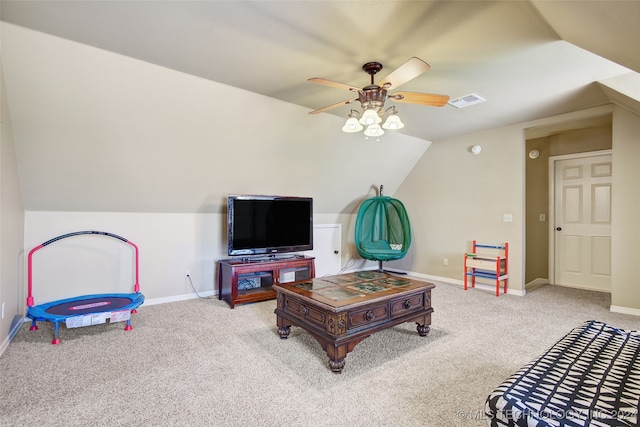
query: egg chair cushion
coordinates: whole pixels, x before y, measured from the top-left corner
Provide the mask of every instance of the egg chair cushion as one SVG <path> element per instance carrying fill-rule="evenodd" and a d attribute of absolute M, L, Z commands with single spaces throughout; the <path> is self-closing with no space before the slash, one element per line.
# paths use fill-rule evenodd
<path fill-rule="evenodd" d="M 355 240 L 357 251 L 362 258 L 372 260 L 385 261 L 401 259 L 406 255 L 411 243 L 411 232 L 409 219 L 406 209 L 400 200 L 385 196 L 377 196 L 364 201 L 359 208 L 355 226 Z"/>

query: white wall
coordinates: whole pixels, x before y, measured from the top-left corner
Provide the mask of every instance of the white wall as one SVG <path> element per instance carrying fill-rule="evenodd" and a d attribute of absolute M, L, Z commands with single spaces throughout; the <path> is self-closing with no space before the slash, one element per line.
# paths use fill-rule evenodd
<path fill-rule="evenodd" d="M 21 318 L 24 313 L 24 296 L 22 292 L 22 256 L 24 221 L 24 214 L 19 181 L 11 118 L 8 112 L 3 68 L 0 61 L 0 229 L 0 303 L 4 308 L 4 315 L 0 320 L 0 355 L 8 343 L 10 338 L 17 330 Z"/>
<path fill-rule="evenodd" d="M 640 116 L 617 106 L 613 116 L 613 182 L 612 217 L 612 310 L 640 315 L 640 295 L 637 254 L 640 241 Z"/>
<path fill-rule="evenodd" d="M 189 281 L 184 279 L 184 272 L 188 268 L 196 291 L 202 295 L 217 294 L 216 260 L 227 258 L 226 214 L 153 213 L 69 212 L 52 212 L 28 211 L 25 216 L 24 253 L 28 254 L 33 248 L 55 237 L 79 231 L 92 230 L 107 232 L 126 238 L 139 246 L 139 274 L 141 289 L 148 304 L 196 297 Z M 133 248 L 117 239 L 96 235 L 83 235 L 62 239 L 36 251 L 32 256 L 33 276 L 33 294 L 36 304 L 85 294 L 119 292 L 132 292 L 134 283 Z M 342 224 L 343 267 L 364 265 L 363 260 L 353 261 L 347 266 L 346 251 L 355 256 L 354 250 L 345 249 L 353 246 L 353 214 L 319 214 L 314 216 L 314 224 Z"/>
<path fill-rule="evenodd" d="M 411 220 L 413 236 L 412 247 L 404 259 L 390 264 L 408 271 L 458 280 L 463 280 L 463 253 L 470 251 L 473 239 L 486 244 L 510 243 L 510 275 L 509 288 L 518 293 L 524 289 L 522 272 L 524 216 L 523 212 L 524 200 L 524 140 L 522 127 L 514 126 L 476 133 L 433 143 L 401 186 L 395 196 L 404 202 Z M 482 147 L 481 154 L 475 155 L 470 152 L 470 147 L 477 144 Z M 504 213 L 512 214 L 513 222 L 503 222 Z M 443 265 L 445 257 L 449 265 Z"/>
<path fill-rule="evenodd" d="M 2 22 L 0 26 L 9 106 L 14 123 L 16 152 L 20 168 L 25 209 L 33 211 L 157 212 L 220 213 L 228 194 L 270 194 L 314 197 L 314 210 L 324 213 L 340 212 L 354 200 L 364 196 L 372 185 L 384 184 L 392 192 L 431 143 L 400 133 L 386 132 L 384 141 L 365 140 L 363 134 L 347 134 L 341 131 L 345 119 L 331 114 L 309 115 L 310 109 L 103 50 Z"/>
<path fill-rule="evenodd" d="M 105 231 L 126 238 L 139 246 L 139 271 L 141 290 L 147 300 L 175 299 L 194 292 L 184 275 L 185 269 L 189 269 L 196 291 L 200 293 L 211 294 L 214 290 L 214 261 L 226 257 L 226 218 L 219 214 L 184 214 L 65 212 L 40 212 L 28 211 L 26 215 L 25 240 L 25 253 L 40 244 L 60 235 L 85 230 Z M 37 251 L 33 257 L 34 294 L 36 304 L 77 295 L 108 292 L 133 292 L 133 261 L 131 248 L 118 240 L 100 236 L 78 236 L 58 241 Z"/>
<path fill-rule="evenodd" d="M 524 133 L 526 129 L 588 118 L 611 113 L 612 106 L 606 105 L 600 107 L 445 140 L 434 142 L 400 187 L 396 196 L 405 202 L 411 219 L 414 237 L 413 245 L 406 258 L 394 263 L 404 270 L 445 278 L 454 282 L 463 280 L 463 253 L 469 250 L 472 240 L 495 242 L 509 241 L 510 247 L 510 274 L 509 287 L 513 292 L 522 294 L 524 290 L 524 179 Z M 638 191 L 640 155 L 640 115 L 620 107 L 615 107 L 613 118 L 613 147 L 614 187 L 612 213 L 612 310 L 640 316 L 640 291 L 638 287 L 635 255 L 640 244 L 640 195 Z M 466 150 L 474 144 L 482 145 L 482 153 L 475 157 Z M 513 213 L 513 223 L 502 223 L 502 213 Z M 443 266 L 443 258 L 448 258 L 449 266 Z"/>
<path fill-rule="evenodd" d="M 488 242 L 510 242 L 510 290 L 521 294 L 524 289 L 524 150 L 524 129 L 541 123 L 581 117 L 601 112 L 585 112 L 468 135 L 434 143 L 394 195 L 407 205 L 413 228 L 413 245 L 406 258 L 386 265 L 415 273 L 446 278 L 453 282 L 463 280 L 462 255 L 469 250 L 472 239 Z M 194 293 L 184 276 L 184 270 L 189 269 L 198 293 L 215 292 L 215 261 L 226 258 L 226 218 L 224 214 L 50 212 L 28 211 L 25 220 L 25 253 L 37 245 L 58 235 L 80 230 L 93 229 L 118 234 L 133 241 L 140 246 L 140 277 L 142 289 L 148 300 L 164 301 L 182 298 Z M 615 306 L 640 308 L 640 293 L 635 291 L 635 273 L 627 259 L 618 254 L 632 254 L 640 241 L 637 230 L 638 195 L 636 181 L 627 178 L 635 176 L 638 157 L 636 136 L 640 125 L 637 115 L 620 110 L 614 118 L 614 130 L 619 157 L 614 159 L 618 182 L 614 199 L 614 225 L 616 278 L 623 285 L 613 294 Z M 315 224 L 342 224 L 342 269 L 372 268 L 372 263 L 359 259 L 353 243 L 353 230 L 358 204 L 355 200 L 343 213 L 315 215 Z M 74 284 L 60 279 L 61 287 L 34 284 L 35 296 L 46 295 L 47 299 L 58 299 L 64 297 L 63 293 L 94 293 L 82 285 L 80 290 L 73 288 Z M 129 286 L 130 273 L 112 273 L 104 274 L 104 286 L 109 288 L 121 285 L 113 282 L 124 276 L 122 286 Z M 73 264 L 74 275 L 81 280 L 89 277 L 95 267 L 88 262 Z M 51 261 L 36 259 L 37 267 L 55 267 L 58 262 L 52 254 Z M 130 258 L 126 254 L 118 258 L 116 269 L 125 271 Z M 73 259 L 83 252 L 82 248 L 68 248 L 60 242 Z M 482 153 L 475 157 L 468 150 L 474 143 L 482 146 Z M 513 223 L 502 222 L 502 213 L 512 213 Z M 46 248 L 38 252 L 37 257 L 45 254 Z M 448 266 L 443 265 L 444 258 L 448 258 Z M 616 292 L 623 292 L 620 300 Z"/>
<path fill-rule="evenodd" d="M 523 129 L 540 123 L 533 123 L 497 129 L 434 143 L 394 196 L 403 200 L 411 217 L 414 238 L 412 247 L 405 259 L 386 265 L 415 273 L 443 278 L 454 283 L 462 280 L 462 257 L 473 239 L 494 242 L 508 241 L 511 245 L 510 288 L 515 293 L 523 293 L 524 224 L 523 217 L 524 142 Z M 59 235 L 82 230 L 98 230 L 120 235 L 140 246 L 140 284 L 149 304 L 195 297 L 189 283 L 184 277 L 184 270 L 189 269 L 197 292 L 206 295 L 215 294 L 215 261 L 226 258 L 226 216 L 222 214 L 162 213 L 59 212 L 27 211 L 24 220 L 24 254 L 28 253 L 33 247 Z M 73 238 L 51 244 L 34 255 L 34 294 L 37 303 L 87 293 L 129 291 L 132 281 L 130 247 L 102 237 Z M 640 293 L 637 289 L 633 258 L 640 239 L 637 220 L 640 210 L 637 188 L 637 165 L 639 159 L 637 136 L 640 132 L 640 118 L 625 110 L 616 110 L 614 117 L 614 159 L 616 192 L 614 196 L 614 287 L 611 302 L 615 310 L 637 314 L 640 310 Z M 373 267 L 372 263 L 358 259 L 352 239 L 358 201 L 354 201 L 343 213 L 315 215 L 315 224 L 342 224 L 342 268 L 350 270 Z M 22 266 L 18 248 L 11 257 L 5 257 L 5 242 L 3 233 L 2 298 L 24 293 L 20 286 L 5 285 L 5 275 L 13 281 L 20 272 L 8 274 L 5 265 L 14 263 Z M 12 213 L 9 225 L 4 202 L 1 217 L 3 232 L 14 224 L 22 224 Z M 468 147 L 479 143 L 483 149 L 479 157 L 469 154 Z M 502 213 L 513 213 L 513 223 L 502 223 Z M 19 204 L 12 198 L 10 212 L 17 211 Z M 16 305 L 20 311 L 25 297 L 21 294 Z M 449 266 L 443 266 L 443 258 L 448 258 Z M 564 120 L 565 116 L 548 120 Z M 566 116 L 580 117 L 584 113 Z"/>

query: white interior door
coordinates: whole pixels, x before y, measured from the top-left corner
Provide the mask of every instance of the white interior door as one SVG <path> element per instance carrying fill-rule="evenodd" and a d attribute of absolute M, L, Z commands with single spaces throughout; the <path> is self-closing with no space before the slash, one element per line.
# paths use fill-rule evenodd
<path fill-rule="evenodd" d="M 315 267 L 316 277 L 319 277 L 339 274 L 341 267 L 341 224 L 316 224 L 314 227 L 314 250 L 305 252 L 306 255 L 315 257 Z"/>
<path fill-rule="evenodd" d="M 555 284 L 611 292 L 611 211 L 612 167 L 611 154 L 559 160 L 555 161 L 555 216 L 554 220 Z"/>

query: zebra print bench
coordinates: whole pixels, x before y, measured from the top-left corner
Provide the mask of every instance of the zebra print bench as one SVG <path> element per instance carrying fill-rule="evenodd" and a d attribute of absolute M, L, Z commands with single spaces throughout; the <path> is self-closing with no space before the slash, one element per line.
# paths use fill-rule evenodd
<path fill-rule="evenodd" d="M 624 331 L 593 319 L 584 323 L 567 334 L 538 358 L 517 371 L 487 397 L 485 404 L 485 414 L 490 427 L 510 426 L 537 427 L 556 426 L 638 426 L 638 415 L 640 400 L 640 331 Z"/>

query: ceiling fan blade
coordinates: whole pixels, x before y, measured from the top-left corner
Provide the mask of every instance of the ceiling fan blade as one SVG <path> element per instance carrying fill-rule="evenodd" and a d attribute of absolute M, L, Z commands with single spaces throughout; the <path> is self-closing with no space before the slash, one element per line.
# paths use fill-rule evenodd
<path fill-rule="evenodd" d="M 345 100 L 319 109 L 309 112 L 309 114 L 315 114 L 323 112 L 343 105 L 347 105 L 352 103 L 356 101 L 358 101 L 358 99 L 354 99 L 352 100 Z"/>
<path fill-rule="evenodd" d="M 310 82 L 324 85 L 341 89 L 344 89 L 357 92 L 361 89 L 350 85 L 349 85 L 325 79 L 323 78 L 315 77 L 313 78 L 309 78 L 308 81 Z"/>
<path fill-rule="evenodd" d="M 430 65 L 424 61 L 416 57 L 412 57 L 399 67 L 388 75 L 385 79 L 378 83 L 380 87 L 392 88 L 396 89 L 401 85 L 409 81 L 427 71 L 430 69 Z"/>
<path fill-rule="evenodd" d="M 424 93 L 406 92 L 396 92 L 387 96 L 395 101 L 395 102 L 404 103 L 418 104 L 423 105 L 441 107 L 446 105 L 450 98 L 450 97 L 446 95 L 428 94 Z"/>

